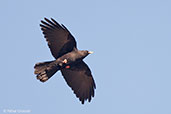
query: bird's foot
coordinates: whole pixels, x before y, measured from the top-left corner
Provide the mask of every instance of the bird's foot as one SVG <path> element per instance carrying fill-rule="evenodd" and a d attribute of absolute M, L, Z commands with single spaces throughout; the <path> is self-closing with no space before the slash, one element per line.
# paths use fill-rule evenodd
<path fill-rule="evenodd" d="M 64 59 L 63 61 L 59 63 L 59 66 L 63 66 L 63 64 L 66 64 L 68 62 L 67 59 Z"/>
<path fill-rule="evenodd" d="M 65 59 L 61 62 L 64 63 L 66 64 L 68 62 L 67 59 Z"/>

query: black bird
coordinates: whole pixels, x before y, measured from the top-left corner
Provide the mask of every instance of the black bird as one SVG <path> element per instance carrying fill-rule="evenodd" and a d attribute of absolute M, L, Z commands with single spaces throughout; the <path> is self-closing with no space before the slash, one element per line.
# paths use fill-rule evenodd
<path fill-rule="evenodd" d="M 87 55 L 93 53 L 90 51 L 85 50 L 81 51 L 77 49 L 76 41 L 75 39 L 66 27 L 62 24 L 58 24 L 55 20 L 51 18 L 51 20 L 44 18 L 45 21 L 41 20 L 41 22 L 40 26 L 45 38 L 48 43 L 48 45 L 52 54 L 55 59 L 56 60 L 46 62 L 38 63 L 34 65 L 35 71 L 33 72 L 37 75 L 37 79 L 43 82 L 47 81 L 50 78 L 59 70 L 60 70 L 63 76 L 67 83 L 72 89 L 73 91 L 82 103 L 83 105 L 85 100 L 87 100 L 90 102 L 92 97 L 94 97 L 94 91 L 96 87 L 95 83 L 90 70 L 88 66 L 83 60 Z"/>

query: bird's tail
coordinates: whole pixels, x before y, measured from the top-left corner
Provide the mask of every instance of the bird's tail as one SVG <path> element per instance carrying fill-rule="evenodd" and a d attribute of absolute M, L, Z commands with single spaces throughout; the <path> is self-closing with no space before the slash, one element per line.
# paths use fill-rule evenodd
<path fill-rule="evenodd" d="M 59 66 L 58 67 L 55 63 L 55 61 L 47 61 L 49 62 L 44 62 L 35 64 L 34 69 L 35 69 L 34 74 L 38 75 L 37 76 L 37 79 L 41 81 L 41 82 L 45 82 L 46 81 L 50 78 L 60 69 Z"/>

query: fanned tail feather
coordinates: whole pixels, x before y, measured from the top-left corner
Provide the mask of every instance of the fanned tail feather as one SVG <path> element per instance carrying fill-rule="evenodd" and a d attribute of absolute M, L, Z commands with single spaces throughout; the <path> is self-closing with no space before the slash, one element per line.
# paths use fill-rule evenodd
<path fill-rule="evenodd" d="M 41 81 L 41 82 L 45 82 L 46 81 L 50 78 L 60 69 L 59 66 L 58 66 L 54 64 L 54 61 L 47 61 L 49 62 L 44 62 L 35 64 L 34 69 L 35 69 L 34 74 L 38 75 L 37 76 L 37 79 Z"/>

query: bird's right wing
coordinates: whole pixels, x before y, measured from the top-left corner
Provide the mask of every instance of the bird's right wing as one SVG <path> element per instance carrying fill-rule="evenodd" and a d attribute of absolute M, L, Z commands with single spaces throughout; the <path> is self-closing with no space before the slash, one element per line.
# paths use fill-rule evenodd
<path fill-rule="evenodd" d="M 46 18 L 45 19 L 44 17 L 45 21 L 42 20 L 40 25 L 41 27 L 42 32 L 43 30 L 44 38 L 45 36 L 47 43 L 48 41 L 48 45 L 52 54 L 56 59 L 67 53 L 72 51 L 75 46 L 76 49 L 76 42 L 74 38 L 64 25 L 62 25 L 58 24 L 55 20 L 51 18 L 51 20 L 50 20 Z"/>
<path fill-rule="evenodd" d="M 83 105 L 84 103 L 84 101 L 88 99 L 89 103 L 91 101 L 91 97 L 94 97 L 94 89 L 96 88 L 95 83 L 90 70 L 86 63 L 83 61 L 78 62 L 74 63 L 76 64 L 70 65 L 70 68 L 65 68 L 61 70 L 63 76 L 67 83 L 72 89 L 76 95 L 82 103 Z"/>

